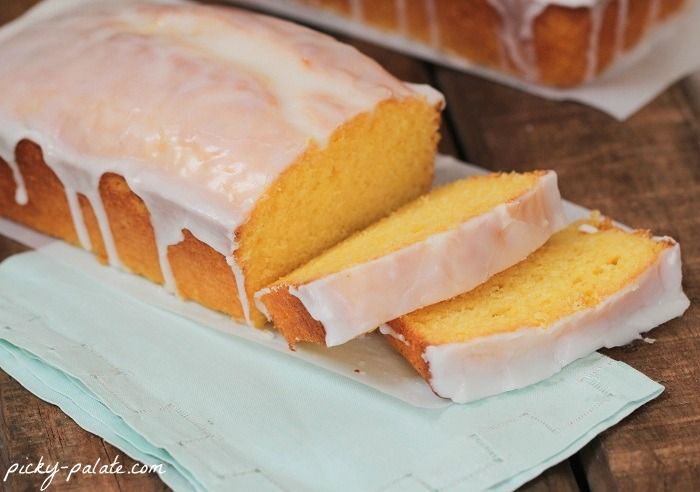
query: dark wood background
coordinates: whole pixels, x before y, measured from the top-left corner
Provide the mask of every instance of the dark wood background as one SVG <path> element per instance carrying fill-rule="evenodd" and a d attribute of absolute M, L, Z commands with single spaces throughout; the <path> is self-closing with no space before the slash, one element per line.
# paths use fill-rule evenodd
<path fill-rule="evenodd" d="M 437 66 L 361 42 L 345 39 L 383 64 L 401 79 L 432 84 L 444 92 L 448 100 L 441 151 L 493 170 L 555 169 L 563 196 L 589 208 L 598 209 L 627 224 L 677 238 L 683 247 L 685 289 L 693 304 L 685 316 L 654 331 L 655 345 L 638 342 L 626 347 L 605 351 L 608 356 L 624 361 L 667 387 L 661 396 L 591 442 L 581 452 L 527 484 L 523 490 L 540 491 L 692 491 L 700 488 L 700 298 L 700 77 L 691 77 L 674 85 L 628 121 L 620 122 L 580 104 L 550 102 L 488 81 Z M 43 459 L 73 464 L 111 461 L 118 454 L 127 467 L 133 462 L 100 438 L 81 429 L 57 408 L 36 398 L 0 370 L 0 481 L 10 463 Z M 79 476 L 67 483 L 57 476 L 52 490 L 167 490 L 157 476 Z M 42 476 L 15 476 L 0 485 L 0 491 L 38 490 Z M 0 25 L 18 15 L 38 0 L 0 0 Z M 0 236 L 0 260 L 25 248 Z"/>

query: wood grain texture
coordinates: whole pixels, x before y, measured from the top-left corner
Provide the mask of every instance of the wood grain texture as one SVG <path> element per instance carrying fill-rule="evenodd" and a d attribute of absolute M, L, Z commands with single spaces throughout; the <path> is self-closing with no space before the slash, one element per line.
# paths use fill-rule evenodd
<path fill-rule="evenodd" d="M 692 109 L 695 113 L 696 117 L 696 121 L 700 121 L 700 72 L 699 72 L 687 78 L 682 83 L 688 97 Z"/>
<path fill-rule="evenodd" d="M 0 25 L 4 24 L 14 19 L 39 2 L 41 0 L 3 0 L 0 3 Z"/>
<path fill-rule="evenodd" d="M 577 492 L 580 490 L 568 461 L 565 461 L 553 467 L 537 478 L 531 481 L 520 488 L 520 492 Z"/>

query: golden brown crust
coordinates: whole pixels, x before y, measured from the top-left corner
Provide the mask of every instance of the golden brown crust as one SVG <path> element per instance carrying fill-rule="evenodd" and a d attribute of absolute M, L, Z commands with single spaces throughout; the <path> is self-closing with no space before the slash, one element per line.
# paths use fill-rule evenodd
<path fill-rule="evenodd" d="M 626 49 L 631 49 L 641 40 L 648 26 L 650 18 L 651 0 L 629 0 L 628 7 L 628 14 L 624 39 L 624 44 Z"/>
<path fill-rule="evenodd" d="M 665 0 L 661 2 L 657 20 L 664 20 L 671 15 L 679 11 L 684 5 L 686 0 Z"/>
<path fill-rule="evenodd" d="M 403 340 L 391 335 L 385 335 L 386 340 L 408 361 L 425 380 L 429 383 L 431 379 L 430 369 L 428 364 L 423 357 L 426 347 L 425 341 L 416 336 L 409 330 L 405 326 L 400 317 L 388 323 L 391 328 L 398 336 L 403 337 Z"/>
<path fill-rule="evenodd" d="M 108 261 L 106 249 L 96 216 L 92 207 L 87 197 L 82 194 L 78 194 L 79 204 L 81 208 L 81 212 L 90 241 L 92 251 L 95 255 L 99 262 L 106 265 Z"/>
<path fill-rule="evenodd" d="M 477 63 L 492 66 L 500 66 L 502 61 L 502 49 L 500 36 L 501 20 L 499 13 L 485 0 L 464 0 L 460 1 L 448 0 L 436 0 L 435 5 L 437 20 L 440 26 L 439 33 L 440 37 L 439 42 L 441 46 L 447 50 Z"/>
<path fill-rule="evenodd" d="M 406 2 L 406 26 L 409 36 L 423 42 L 430 42 L 430 35 L 429 16 L 426 2 L 408 1 L 410 2 Z"/>
<path fill-rule="evenodd" d="M 24 139 L 16 147 L 16 159 L 24 179 L 29 200 L 24 207 L 15 202 L 15 185 L 14 178 L 8 165 L 0 160 L 0 215 L 37 230 L 75 245 L 79 243 L 62 183 L 44 161 L 41 148 L 33 142 Z M 130 270 L 157 283 L 163 282 L 153 229 L 150 222 L 150 215 L 142 200 L 131 190 L 123 177 L 109 173 L 101 178 L 99 188 L 120 261 Z M 179 293 L 183 298 L 195 301 L 205 306 L 228 314 L 238 321 L 244 321 L 243 312 L 233 274 L 224 256 L 200 241 L 185 229 L 183 242 L 168 248 L 168 256 Z M 106 263 L 107 255 L 104 243 L 92 205 L 84 195 L 78 195 L 79 202 L 93 251 L 101 262 Z M 262 325 L 264 321 L 256 319 L 257 325 Z"/>
<path fill-rule="evenodd" d="M 262 296 L 262 300 L 275 326 L 283 335 L 292 349 L 297 342 L 311 342 L 325 345 L 325 338 L 326 334 L 324 326 L 309 314 L 300 299 L 289 293 L 289 286 L 279 286 Z"/>
<path fill-rule="evenodd" d="M 618 19 L 618 15 L 620 15 L 620 0 L 611 0 L 605 8 L 602 23 L 598 47 L 596 73 L 600 73 L 606 69 L 614 60 L 617 39 Z"/>
<path fill-rule="evenodd" d="M 145 277 L 159 284 L 163 284 L 163 277 L 160 266 L 154 231 L 151 225 L 149 212 L 142 199 L 132 192 L 124 178 L 114 173 L 107 173 L 100 178 L 99 191 L 102 198 L 115 245 L 121 262 L 132 272 Z"/>
<path fill-rule="evenodd" d="M 314 6 L 321 6 L 345 15 L 349 15 L 351 12 L 350 0 L 304 0 L 304 3 Z"/>
<path fill-rule="evenodd" d="M 398 17 L 397 4 L 395 0 L 362 0 L 363 9 L 362 10 L 363 19 L 369 24 L 383 30 L 394 31 L 398 30 Z"/>
<path fill-rule="evenodd" d="M 172 271 L 177 283 L 179 294 L 185 299 L 194 301 L 213 309 L 227 314 L 237 320 L 242 321 L 244 317 L 243 309 L 239 301 L 239 294 L 234 275 L 224 256 L 218 253 L 205 243 L 199 240 L 187 230 L 183 230 L 184 240 L 176 245 L 168 246 L 168 257 Z"/>
<path fill-rule="evenodd" d="M 586 76 L 588 61 L 586 54 L 588 49 L 592 27 L 590 9 L 586 8 L 573 9 L 559 6 L 550 6 L 534 21 L 534 31 L 535 45 L 540 81 L 547 84 L 562 86 L 571 86 L 582 82 Z"/>
<path fill-rule="evenodd" d="M 35 144 L 27 140 L 22 140 L 15 148 L 15 159 L 25 182 L 29 201 L 22 207 L 15 202 L 15 181 L 9 166 L 0 159 L 0 211 L 3 216 L 28 226 L 38 231 L 51 236 L 58 237 L 71 244 L 75 245 L 79 244 L 78 236 L 73 224 L 68 203 L 63 189 L 63 185 L 55 174 L 44 162 L 41 149 Z"/>

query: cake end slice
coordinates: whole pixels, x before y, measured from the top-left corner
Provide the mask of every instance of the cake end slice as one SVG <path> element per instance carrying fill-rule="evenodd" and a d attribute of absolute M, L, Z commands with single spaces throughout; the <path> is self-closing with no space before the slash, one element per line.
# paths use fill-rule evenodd
<path fill-rule="evenodd" d="M 671 238 L 652 237 L 648 231 L 628 232 L 614 226 L 608 219 L 594 219 L 577 222 L 556 234 L 541 248 L 520 263 L 502 272 L 472 291 L 398 318 L 380 327 L 389 342 L 407 359 L 438 395 L 462 403 L 530 385 L 550 377 L 568 364 L 601 348 L 628 344 L 645 332 L 684 313 L 690 303 L 682 289 L 680 246 Z"/>

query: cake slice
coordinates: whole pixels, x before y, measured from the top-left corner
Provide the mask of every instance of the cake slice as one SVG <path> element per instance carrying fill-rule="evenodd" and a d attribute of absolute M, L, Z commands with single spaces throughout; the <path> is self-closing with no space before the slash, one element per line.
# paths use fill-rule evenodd
<path fill-rule="evenodd" d="M 690 303 L 682 290 L 680 247 L 673 239 L 652 237 L 647 231 L 626 232 L 603 220 L 595 218 L 575 223 L 555 235 L 539 250 L 517 265 L 493 277 L 478 288 L 454 298 L 398 318 L 381 327 L 388 340 L 416 369 L 438 395 L 459 402 L 465 402 L 526 386 L 549 377 L 571 362 L 600 348 L 627 344 L 658 325 L 683 314 Z"/>
<path fill-rule="evenodd" d="M 353 236 L 256 294 L 257 301 L 291 345 L 301 341 L 321 343 L 330 346 L 339 345 L 376 328 L 383 323 L 424 306 L 452 297 L 475 287 L 496 273 L 518 262 L 539 247 L 565 223 L 555 172 L 538 171 L 529 173 L 494 174 L 469 178 L 443 186 L 405 206 L 395 213 Z"/>

